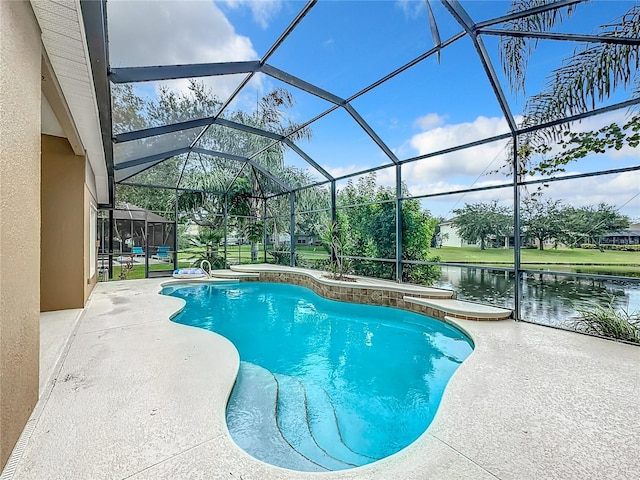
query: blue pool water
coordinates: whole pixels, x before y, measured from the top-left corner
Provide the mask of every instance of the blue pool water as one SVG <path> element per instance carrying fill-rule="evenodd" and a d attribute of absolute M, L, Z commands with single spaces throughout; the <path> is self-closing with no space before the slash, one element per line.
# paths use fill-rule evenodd
<path fill-rule="evenodd" d="M 339 470 L 367 464 L 395 453 L 417 439 L 431 423 L 448 380 L 460 364 L 473 351 L 471 341 L 458 330 L 438 320 L 397 309 L 339 302 L 322 298 L 309 289 L 292 285 L 252 282 L 165 287 L 162 293 L 186 299 L 186 308 L 174 321 L 219 333 L 233 342 L 240 354 L 241 364 L 238 378 L 227 407 L 227 422 L 231 436 L 248 453 L 263 461 L 293 470 L 316 471 Z"/>

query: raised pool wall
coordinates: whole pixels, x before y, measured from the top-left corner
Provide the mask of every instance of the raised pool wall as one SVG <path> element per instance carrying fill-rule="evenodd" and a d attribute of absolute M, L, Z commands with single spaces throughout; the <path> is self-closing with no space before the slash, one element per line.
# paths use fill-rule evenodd
<path fill-rule="evenodd" d="M 389 285 L 389 288 L 376 288 L 372 285 L 365 285 L 338 280 L 328 279 L 326 283 L 304 273 L 292 272 L 259 272 L 259 278 L 239 278 L 240 281 L 259 281 L 292 284 L 307 287 L 322 297 L 334 300 L 361 304 L 394 307 L 444 320 L 446 316 L 469 320 L 483 321 L 488 319 L 476 316 L 466 316 L 448 313 L 428 306 L 405 301 L 403 297 L 408 296 L 427 299 L 443 297 L 413 289 L 409 290 L 403 289 L 401 285 Z M 452 298 L 455 294 L 451 292 Z"/>

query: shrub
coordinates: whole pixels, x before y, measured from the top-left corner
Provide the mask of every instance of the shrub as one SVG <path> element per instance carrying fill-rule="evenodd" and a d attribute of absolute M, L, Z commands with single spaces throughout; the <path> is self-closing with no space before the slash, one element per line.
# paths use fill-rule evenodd
<path fill-rule="evenodd" d="M 278 265 L 290 266 L 291 251 L 289 245 L 281 245 L 279 250 L 275 250 L 267 252 L 274 259 L 274 263 Z M 300 257 L 296 251 L 294 254 L 295 265 L 300 265 Z"/>
<path fill-rule="evenodd" d="M 604 306 L 600 304 L 592 303 L 586 306 L 575 308 L 580 316 L 573 321 L 573 327 L 580 331 L 584 332 L 636 343 L 640 343 L 640 312 L 636 312 L 630 313 L 623 309 L 616 310 L 613 305 L 613 297 L 608 304 Z"/>
<path fill-rule="evenodd" d="M 626 251 L 640 251 L 640 245 L 613 245 L 606 244 L 608 245 L 602 245 L 602 246 L 605 250 Z"/>
<path fill-rule="evenodd" d="M 607 244 L 601 244 L 599 248 L 604 250 L 625 251 L 640 251 L 640 245 L 629 245 Z M 582 249 L 596 249 L 599 247 L 594 244 L 589 244 L 585 243 L 580 245 Z"/>

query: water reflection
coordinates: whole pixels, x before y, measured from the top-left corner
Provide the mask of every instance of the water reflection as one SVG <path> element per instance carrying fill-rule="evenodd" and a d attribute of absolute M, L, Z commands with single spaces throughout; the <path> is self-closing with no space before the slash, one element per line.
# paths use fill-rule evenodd
<path fill-rule="evenodd" d="M 640 283 L 594 279 L 579 278 L 558 274 L 532 274 L 524 274 L 523 283 L 522 318 L 539 323 L 569 327 L 571 318 L 577 315 L 575 307 L 593 302 L 606 303 L 613 297 L 615 307 L 633 311 L 640 309 Z M 443 266 L 440 279 L 433 286 L 455 290 L 458 299 L 514 308 L 514 273 L 474 268 L 449 267 Z"/>

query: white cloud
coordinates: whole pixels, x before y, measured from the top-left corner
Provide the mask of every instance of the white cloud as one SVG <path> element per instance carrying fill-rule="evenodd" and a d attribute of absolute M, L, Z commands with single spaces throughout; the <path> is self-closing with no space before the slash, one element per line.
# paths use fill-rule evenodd
<path fill-rule="evenodd" d="M 109 40 L 111 63 L 118 66 L 164 65 L 237 61 L 256 59 L 257 55 L 249 38 L 236 33 L 233 26 L 217 6 L 209 1 L 160 1 L 154 2 L 144 1 L 112 0 L 108 2 Z"/>
<path fill-rule="evenodd" d="M 636 196 L 640 188 L 640 171 L 602 176 L 588 177 L 572 180 L 552 182 L 543 191 L 543 195 L 556 199 L 561 199 L 566 203 L 576 206 L 596 205 L 600 203 L 605 203 L 620 208 L 621 213 L 637 218 L 640 214 L 640 196 Z"/>
<path fill-rule="evenodd" d="M 339 166 L 321 165 L 330 175 L 336 178 L 368 168 L 369 167 L 364 167 L 359 165 L 351 164 L 343 166 Z"/>
<path fill-rule="evenodd" d="M 414 122 L 417 127 L 422 130 L 429 130 L 434 128 L 439 127 L 445 123 L 447 116 L 442 116 L 436 113 L 430 113 L 426 115 L 421 117 L 420 117 Z"/>
<path fill-rule="evenodd" d="M 259 58 L 249 37 L 239 35 L 220 9 L 212 1 L 147 1 L 111 0 L 107 2 L 108 10 L 109 40 L 110 59 L 112 66 L 135 66 L 168 65 L 253 60 Z M 221 98 L 228 96 L 235 88 L 239 80 L 232 77 L 213 77 L 205 81 Z M 172 89 L 185 90 L 189 82 L 185 80 L 172 82 Z"/>
<path fill-rule="evenodd" d="M 413 0 L 397 0 L 396 3 L 397 6 L 402 9 L 406 17 L 410 19 L 414 19 L 418 17 L 421 13 L 423 9 L 423 2 L 417 2 Z"/>
<path fill-rule="evenodd" d="M 505 140 L 419 161 L 403 166 L 403 177 L 412 195 L 430 194 L 510 183 L 509 179 L 501 174 L 486 174 L 501 165 L 507 158 L 505 147 L 509 142 Z M 633 197 L 638 194 L 640 183 L 640 171 L 620 174 L 563 181 L 551 182 L 543 190 L 543 195 L 576 206 L 594 205 L 603 202 L 620 208 L 620 212 L 631 217 L 640 217 L 640 197 Z M 507 132 L 506 122 L 501 118 L 478 117 L 472 122 L 453 125 L 444 124 L 413 136 L 407 143 L 420 155 Z M 451 216 L 451 209 L 460 207 L 467 203 L 486 202 L 496 200 L 505 205 L 512 205 L 513 192 L 510 187 L 463 194 L 429 198 L 421 203 L 437 214 Z M 624 124 L 627 120 L 626 112 L 620 111 L 584 120 L 573 125 L 573 131 L 595 130 L 612 123 Z M 637 157 L 637 150 L 626 148 L 619 151 L 609 151 L 606 156 L 615 159 Z M 422 127 L 443 117 L 431 113 L 415 122 L 420 126 L 421 119 L 427 119 Z M 576 174 L 580 171 L 572 171 L 562 175 Z"/>
<path fill-rule="evenodd" d="M 337 178 L 354 173 L 365 170 L 372 167 L 367 165 L 355 164 L 351 164 L 339 166 L 323 165 L 321 166 L 331 175 L 335 178 Z M 387 169 L 376 172 L 378 180 L 380 179 L 383 174 Z"/>
<path fill-rule="evenodd" d="M 410 163 L 403 167 L 403 177 L 412 184 L 432 184 L 440 180 L 462 176 L 477 177 L 500 166 L 507 158 L 505 147 L 509 140 L 502 140 L 447 154 L 441 155 Z M 407 143 L 416 152 L 416 156 L 430 153 L 508 132 L 508 127 L 504 118 L 489 118 L 481 116 L 470 122 L 438 126 L 414 135 Z M 432 125 L 445 118 L 436 114 L 429 114 L 416 121 L 424 126 Z"/>
<path fill-rule="evenodd" d="M 640 172 L 628 172 L 619 174 L 596 177 L 588 177 L 552 182 L 542 189 L 542 195 L 547 198 L 561 201 L 566 204 L 578 207 L 606 203 L 619 209 L 619 212 L 632 218 L 640 218 L 640 196 L 637 196 L 640 183 Z M 422 201 L 423 206 L 431 210 L 433 214 L 451 218 L 453 209 L 463 207 L 465 203 L 489 202 L 497 199 L 500 205 L 513 206 L 513 191 L 511 187 L 469 193 L 440 196 L 426 199 Z M 442 181 L 432 184 L 416 185 L 410 190 L 413 195 L 454 191 L 469 188 L 464 184 Z M 488 180 L 476 183 L 474 187 L 484 187 L 507 182 L 496 180 Z M 537 185 L 531 185 L 528 190 L 532 192 L 537 189 Z M 566 175 L 574 174 L 578 172 L 570 172 Z"/>
<path fill-rule="evenodd" d="M 415 196 L 427 194 L 444 193 L 469 189 L 470 185 L 468 183 L 458 182 L 439 181 L 432 183 L 416 184 L 408 186 L 410 193 Z M 486 198 L 495 199 L 497 194 L 500 198 L 505 198 L 505 195 L 513 197 L 512 189 L 509 185 L 503 189 L 490 190 L 487 197 L 487 192 L 473 192 L 465 194 L 465 196 L 471 198 L 474 203 L 478 199 L 483 199 L 478 201 L 486 201 Z M 503 179 L 487 180 L 474 183 L 473 188 L 480 188 L 508 184 L 508 179 Z M 455 194 L 459 196 L 463 194 Z"/>
<path fill-rule="evenodd" d="M 254 21 L 264 29 L 268 27 L 272 18 L 274 18 L 281 9 L 283 3 L 279 0 L 224 0 L 223 3 L 231 8 L 236 8 L 245 7 L 251 10 Z"/>

